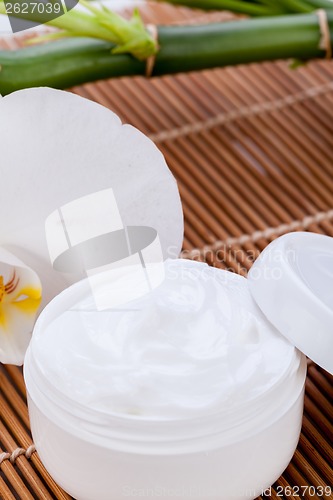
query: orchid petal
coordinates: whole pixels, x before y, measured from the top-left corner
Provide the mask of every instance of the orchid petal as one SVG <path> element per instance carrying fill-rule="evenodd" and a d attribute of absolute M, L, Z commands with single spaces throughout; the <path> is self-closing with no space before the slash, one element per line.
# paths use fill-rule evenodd
<path fill-rule="evenodd" d="M 0 297 L 0 362 L 5 363 L 21 365 L 23 362 L 25 353 L 31 338 L 31 334 L 41 300 L 41 283 L 36 273 L 13 255 L 4 249 L 0 247 L 0 284 L 3 292 Z M 9 284 L 4 288 L 4 283 Z"/>
<path fill-rule="evenodd" d="M 0 168 L 2 205 L 10 208 L 7 216 L 0 218 L 0 243 L 8 248 L 37 272 L 42 281 L 44 304 L 78 278 L 63 276 L 53 269 L 48 250 L 45 233 L 45 222 L 50 214 L 74 200 L 109 188 L 113 190 L 124 225 L 147 226 L 155 229 L 159 235 L 164 257 L 178 257 L 181 247 L 183 235 L 183 216 L 177 184 L 166 164 L 163 156 L 149 139 L 133 127 L 123 124 L 114 113 L 100 105 L 70 93 L 46 88 L 34 88 L 13 93 L 0 100 L 1 163 Z"/>

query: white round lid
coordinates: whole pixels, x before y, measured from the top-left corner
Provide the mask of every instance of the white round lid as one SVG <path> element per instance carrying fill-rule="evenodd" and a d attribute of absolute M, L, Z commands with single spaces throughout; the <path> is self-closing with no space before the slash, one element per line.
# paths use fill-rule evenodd
<path fill-rule="evenodd" d="M 289 341 L 321 367 L 333 374 L 333 238 L 313 233 L 297 232 L 285 235 L 272 242 L 261 254 L 254 264 L 249 273 L 249 284 L 251 293 L 260 308 L 268 319 Z"/>

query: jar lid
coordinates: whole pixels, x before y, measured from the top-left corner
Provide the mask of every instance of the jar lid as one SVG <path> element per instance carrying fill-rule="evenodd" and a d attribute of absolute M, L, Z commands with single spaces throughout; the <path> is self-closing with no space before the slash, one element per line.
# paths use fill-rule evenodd
<path fill-rule="evenodd" d="M 262 311 L 268 319 L 289 341 L 321 367 L 333 374 L 333 238 L 313 233 L 295 232 L 283 236 L 272 242 L 261 254 L 254 264 L 249 273 L 249 285 L 252 296 Z"/>

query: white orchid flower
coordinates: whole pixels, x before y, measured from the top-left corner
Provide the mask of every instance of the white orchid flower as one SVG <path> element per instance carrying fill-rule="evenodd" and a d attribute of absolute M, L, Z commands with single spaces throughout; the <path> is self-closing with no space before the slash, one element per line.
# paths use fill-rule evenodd
<path fill-rule="evenodd" d="M 159 243 L 163 259 L 178 257 L 183 240 L 183 213 L 177 184 L 161 153 L 153 143 L 138 130 L 129 125 L 123 125 L 119 117 L 105 107 L 71 93 L 47 88 L 34 88 L 15 92 L 0 99 L 0 122 L 1 154 L 0 171 L 2 194 L 2 205 L 10 208 L 0 219 L 0 248 L 6 248 L 23 260 L 24 264 L 8 254 L 0 253 L 0 362 L 22 364 L 41 297 L 41 282 L 43 290 L 42 307 L 71 283 L 88 276 L 93 282 L 100 268 L 110 262 L 104 262 L 108 247 L 102 253 L 100 246 L 97 257 L 103 254 L 103 259 L 79 270 L 70 250 L 102 236 L 118 231 L 128 239 L 130 228 L 142 227 L 154 230 L 156 235 L 143 244 L 127 245 L 131 249 L 116 258 L 134 260 L 139 256 L 140 261 L 155 263 L 154 253 Z M 94 200 L 93 207 L 69 217 L 68 210 L 76 206 L 81 200 Z M 97 192 L 104 199 L 104 193 L 112 193 L 103 207 L 100 197 L 94 201 Z M 70 266 L 66 268 L 58 263 L 68 254 Z M 106 208 L 111 204 L 117 208 L 110 215 Z"/>
<path fill-rule="evenodd" d="M 0 362 L 10 364 L 22 365 L 25 353 L 29 343 L 36 316 L 41 300 L 41 283 L 36 273 L 19 260 L 13 255 L 0 247 Z"/>
<path fill-rule="evenodd" d="M 153 228 L 158 235 L 164 259 L 178 257 L 183 241 L 183 218 L 181 202 L 177 184 L 165 161 L 164 157 L 151 140 L 131 125 L 123 125 L 119 117 L 101 105 L 68 92 L 45 88 L 31 88 L 13 93 L 0 99 L 0 124 L 1 152 L 0 171 L 2 206 L 10 206 L 10 210 L 0 217 L 0 246 L 10 249 L 30 267 L 38 273 L 43 287 L 43 306 L 71 283 L 86 277 L 84 272 L 63 271 L 52 262 L 46 235 L 46 222 L 52 214 L 62 213 L 64 208 L 76 200 L 107 190 L 112 190 L 121 221 L 120 227 L 139 226 Z M 86 214 L 79 214 L 75 229 L 68 227 L 67 236 L 72 247 L 102 230 L 101 226 L 107 215 L 99 217 L 95 209 Z M 55 228 L 56 238 L 52 252 L 58 255 L 65 251 L 67 243 L 66 236 Z M 117 221 L 110 219 L 110 231 Z M 83 236 L 86 228 L 89 237 Z M 61 226 L 60 219 L 55 223 Z M 92 221 L 93 213 L 96 220 Z"/>

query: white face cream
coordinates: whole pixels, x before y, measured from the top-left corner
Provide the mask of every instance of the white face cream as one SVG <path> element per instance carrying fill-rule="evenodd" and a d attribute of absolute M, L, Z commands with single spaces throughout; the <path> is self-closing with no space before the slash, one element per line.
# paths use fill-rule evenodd
<path fill-rule="evenodd" d="M 24 366 L 33 438 L 42 461 L 54 478 L 66 491 L 79 500 L 118 500 L 129 495 L 171 498 L 177 496 L 187 500 L 253 500 L 277 479 L 289 463 L 297 444 L 301 427 L 306 366 L 305 358 L 265 318 L 251 298 L 247 280 L 234 274 L 209 267 L 203 263 L 180 260 L 164 262 L 165 279 L 158 287 L 116 310 L 96 310 L 88 280 L 79 282 L 63 292 L 46 307 L 37 322 Z M 123 296 L 123 284 L 129 281 L 119 274 L 119 295 Z M 100 291 L 106 293 L 107 283 Z"/>
<path fill-rule="evenodd" d="M 165 262 L 165 279 L 159 287 L 139 299 L 131 302 L 120 310 L 96 311 L 90 294 L 55 318 L 35 340 L 33 348 L 40 367 L 48 381 L 68 397 L 90 408 L 104 412 L 162 420 L 201 416 L 250 402 L 270 389 L 285 373 L 296 355 L 296 349 L 267 322 L 250 295 L 246 279 L 231 273 L 215 269 L 201 263 L 179 259 Z"/>

